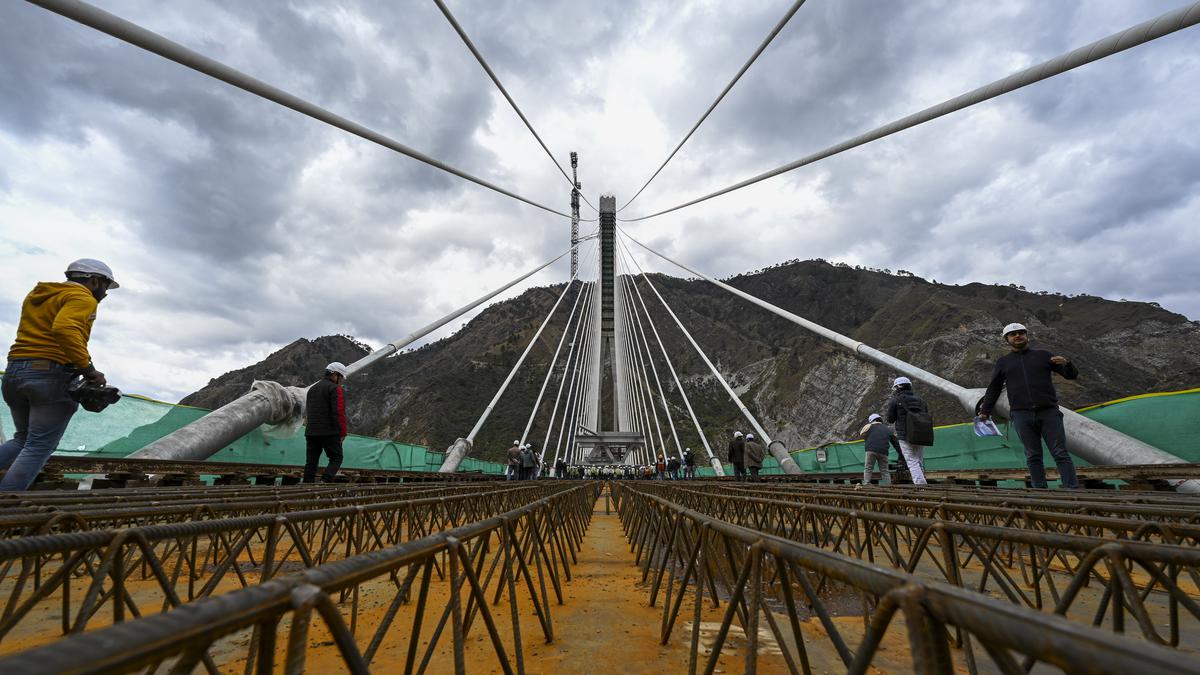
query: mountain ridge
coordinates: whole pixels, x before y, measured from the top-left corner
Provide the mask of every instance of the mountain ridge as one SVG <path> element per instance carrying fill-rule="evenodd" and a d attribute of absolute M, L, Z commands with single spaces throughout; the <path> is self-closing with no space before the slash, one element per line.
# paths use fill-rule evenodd
<path fill-rule="evenodd" d="M 998 332 L 1010 320 L 1028 324 L 1034 342 L 1072 357 L 1082 371 L 1079 381 L 1056 381 L 1063 406 L 1078 407 L 1134 394 L 1181 389 L 1200 384 L 1200 323 L 1148 303 L 1027 291 L 1015 285 L 944 285 L 903 272 L 864 269 L 817 260 L 787 262 L 725 279 L 732 286 L 967 387 L 985 387 L 993 361 L 1007 350 Z M 866 415 L 881 408 L 896 373 L 856 358 L 834 345 L 705 281 L 649 273 L 651 281 L 765 428 L 792 449 L 853 437 Z M 561 284 L 528 289 L 516 298 L 491 305 L 455 333 L 417 349 L 393 356 L 347 382 L 348 414 L 352 432 L 444 448 L 472 427 L 563 288 Z M 295 341 L 257 364 L 220 376 L 182 402 L 214 408 L 246 392 L 252 379 L 273 379 L 284 384 L 310 384 L 329 360 L 353 361 L 368 351 L 346 335 Z M 637 286 L 714 450 L 723 452 L 729 432 L 747 426 L 740 413 L 640 277 Z M 576 283 L 476 439 L 474 456 L 496 459 L 524 427 L 580 283 Z M 644 325 L 682 444 L 697 448 L 702 446 L 663 361 L 649 325 Z M 955 400 L 924 390 L 938 425 L 969 420 Z M 539 446 L 543 444 L 557 377 L 550 385 L 529 436 Z M 672 447 L 664 415 L 663 433 Z"/>

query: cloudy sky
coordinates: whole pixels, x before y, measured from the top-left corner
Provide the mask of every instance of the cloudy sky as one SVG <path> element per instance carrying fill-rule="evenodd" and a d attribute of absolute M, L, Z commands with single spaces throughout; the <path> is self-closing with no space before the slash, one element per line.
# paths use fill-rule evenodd
<path fill-rule="evenodd" d="M 87 256 L 107 260 L 124 286 L 103 303 L 92 341 L 96 364 L 127 391 L 174 400 L 228 370 L 246 365 L 296 338 L 348 332 L 374 345 L 396 339 L 554 256 L 568 244 L 569 223 L 292 112 L 23 2 L 0 2 L 0 336 L 13 336 L 22 298 L 36 280 L 58 280 L 67 260 Z M 709 274 L 726 275 L 793 258 L 815 258 L 905 270 L 943 282 L 1016 282 L 1035 289 L 1152 301 L 1200 320 L 1200 29 L 1192 28 L 995 100 L 701 205 L 632 225 L 630 231 Z M 976 0 L 946 1 L 809 0 L 679 155 L 623 216 L 648 214 L 769 169 L 1175 8 L 1184 0 Z M 102 8 L 536 201 L 567 211 L 567 185 L 431 2 L 278 2 L 101 0 Z M 448 0 L 448 4 L 561 162 L 578 150 L 584 189 L 593 203 L 606 191 L 624 204 L 684 134 L 790 5 L 787 0 L 721 2 Z M 565 260 L 529 282 L 542 285 L 567 278 Z"/>

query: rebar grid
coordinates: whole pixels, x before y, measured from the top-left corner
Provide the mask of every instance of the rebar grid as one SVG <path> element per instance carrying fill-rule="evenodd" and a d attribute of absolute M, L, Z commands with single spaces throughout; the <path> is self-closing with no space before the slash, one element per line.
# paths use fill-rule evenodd
<path fill-rule="evenodd" d="M 1076 533 L 1050 532 L 1018 517 L 998 526 L 955 521 L 950 508 L 941 509 L 931 518 L 876 511 L 737 495 L 669 484 L 646 488 L 670 501 L 712 517 L 791 540 L 1001 598 L 1026 607 L 1045 610 L 1098 626 L 1106 625 L 1115 632 L 1125 632 L 1127 613 L 1136 621 L 1135 630 L 1148 641 L 1180 647 L 1182 627 L 1200 633 L 1200 548 L 1194 547 L 1194 538 L 1181 547 L 1168 524 L 1156 529 L 1141 520 L 1132 523 L 1141 527 L 1127 537 L 1094 536 L 1078 533 L 1093 526 L 1078 527 Z M 1157 626 L 1167 627 L 1165 637 L 1158 632 Z"/>
<path fill-rule="evenodd" d="M 177 606 L 182 603 L 266 581 L 279 574 L 385 548 L 508 511 L 549 494 L 554 489 L 544 484 L 478 484 L 472 493 L 423 496 L 427 491 L 382 502 L 293 511 L 267 509 L 253 516 L 205 518 L 199 511 L 197 520 L 114 529 L 29 536 L 0 541 L 0 600 L 4 601 L 0 622 L 0 640 L 5 640 L 23 621 L 34 621 L 43 640 L 51 637 L 50 625 L 63 634 L 84 632 L 105 607 L 109 607 L 113 624 Z"/>
<path fill-rule="evenodd" d="M 219 672 L 210 653 L 215 646 L 234 649 L 246 672 L 272 673 L 281 657 L 285 673 L 299 673 L 304 669 L 308 644 L 316 629 L 326 632 L 339 651 L 342 669 L 365 674 L 387 640 L 405 644 L 404 672 L 426 672 L 449 622 L 455 671 L 464 672 L 465 651 L 481 622 L 488 638 L 478 643 L 491 648 L 502 671 L 524 672 L 521 617 L 531 610 L 547 643 L 554 639 L 550 594 L 562 604 L 562 584 L 569 579 L 600 485 L 549 483 L 542 487 L 511 492 L 529 497 L 524 505 L 413 541 L 323 565 L 217 597 L 199 600 L 174 610 L 79 635 L 0 659 L 0 672 L 153 672 L 163 667 L 184 674 L 202 665 L 211 672 Z M 370 583 L 385 585 L 392 599 L 380 624 L 359 629 L 359 589 Z M 396 621 L 402 607 L 409 606 L 416 599 L 405 630 Z M 502 626 L 500 604 L 507 598 L 508 626 Z M 252 631 L 243 647 L 235 639 Z M 478 499 L 496 506 L 500 499 Z M 431 632 L 423 628 L 436 620 Z"/>
<path fill-rule="evenodd" d="M 655 606 L 663 593 L 662 643 L 668 642 L 688 596 L 693 602 L 691 673 L 699 668 L 700 613 L 706 597 L 714 608 L 727 598 L 723 619 L 703 671 L 710 674 L 736 620 L 747 638 L 745 670 L 750 674 L 757 669 L 759 622 L 764 619 L 791 672 L 811 672 L 807 643 L 819 643 L 835 651 L 850 673 L 864 673 L 874 658 L 886 631 L 902 631 L 906 637 L 915 672 L 950 673 L 958 666 L 977 673 L 983 659 L 1003 673 L 1023 673 L 1037 663 L 1051 664 L 1070 672 L 1200 672 L 1200 659 L 1165 647 L 1070 621 L 1064 617 L 992 598 L 979 592 L 914 574 L 915 570 L 882 568 L 863 560 L 726 521 L 676 503 L 677 490 L 644 484 L 614 484 L 613 491 L 627 536 L 649 587 L 650 604 Z M 839 626 L 826 602 L 835 591 L 861 599 L 864 635 L 856 650 L 850 647 L 844 626 Z M 802 626 L 801 608 L 812 614 L 821 627 Z M 952 555 L 940 562 L 956 575 L 961 560 Z M 882 528 L 862 537 L 885 546 L 887 537 L 877 537 Z M 1130 583 L 1112 597 L 1129 597 L 1135 587 Z M 941 550 L 957 554 L 958 546 L 945 545 Z M 720 495 L 702 495 L 708 501 L 720 501 Z M 776 501 L 791 510 L 796 505 Z M 933 528 L 940 537 L 947 529 Z"/>
<path fill-rule="evenodd" d="M 338 506 L 366 505 L 400 499 L 460 494 L 506 489 L 502 482 L 471 485 L 464 483 L 441 485 L 432 484 L 361 486 L 341 488 L 319 488 L 311 485 L 292 488 L 242 488 L 232 494 L 218 487 L 176 496 L 168 492 L 151 494 L 145 499 L 135 491 L 115 499 L 80 499 L 77 503 L 32 501 L 0 510 L 0 539 L 37 534 L 96 529 L 111 529 L 229 517 L 236 517 Z"/>
<path fill-rule="evenodd" d="M 800 495 L 806 498 L 811 495 L 824 495 L 829 498 L 845 500 L 846 504 L 868 503 L 871 497 L 882 498 L 897 508 L 911 508 L 914 515 L 947 502 L 961 507 L 992 507 L 1009 511 L 1032 511 L 1129 518 L 1149 521 L 1200 524 L 1200 498 L 1189 495 L 1154 492 L 1110 492 L 1087 490 L 1041 490 L 937 485 L 917 486 L 866 486 L 849 490 L 849 485 L 837 486 L 793 484 L 742 483 L 722 486 L 730 491 L 743 492 L 749 490 L 756 494 Z"/>

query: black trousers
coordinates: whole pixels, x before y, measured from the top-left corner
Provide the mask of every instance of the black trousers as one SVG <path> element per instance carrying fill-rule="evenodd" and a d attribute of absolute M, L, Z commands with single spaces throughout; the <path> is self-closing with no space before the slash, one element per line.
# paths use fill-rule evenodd
<path fill-rule="evenodd" d="M 747 476 L 746 468 L 744 463 L 737 463 L 733 463 L 735 479 L 741 481 L 746 480 Z"/>
<path fill-rule="evenodd" d="M 333 482 L 343 460 L 342 441 L 340 435 L 336 435 L 306 436 L 306 462 L 302 479 L 304 483 L 313 483 L 315 478 L 322 451 L 328 457 L 329 461 L 322 476 L 322 482 Z"/>

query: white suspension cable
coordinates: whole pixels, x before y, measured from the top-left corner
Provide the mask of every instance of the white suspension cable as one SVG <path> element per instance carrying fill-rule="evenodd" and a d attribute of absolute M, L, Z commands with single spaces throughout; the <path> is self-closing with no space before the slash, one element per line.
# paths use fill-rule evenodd
<path fill-rule="evenodd" d="M 465 31 L 442 0 L 433 0 L 448 21 L 488 76 L 492 81 L 533 136 L 570 185 L 574 188 L 574 182 L 550 150 L 519 107 Z M 593 211 L 597 210 L 586 197 L 581 190 L 579 194 Z"/>
<path fill-rule="evenodd" d="M 658 298 L 668 313 L 704 362 L 709 368 L 746 419 L 767 445 L 785 473 L 794 474 L 800 473 L 799 467 L 780 443 L 778 448 L 757 419 L 753 416 L 737 394 L 694 339 L 691 334 L 650 280 L 631 253 L 625 248 L 626 253 L 638 268 L 644 281 Z"/>
<path fill-rule="evenodd" d="M 549 261 L 516 278 L 502 286 L 445 316 L 419 329 L 406 337 L 384 346 L 359 360 L 349 365 L 347 377 L 372 365 L 376 362 L 394 353 L 418 339 L 425 336 L 475 308 L 535 274 L 570 253 L 569 248 Z"/>
<path fill-rule="evenodd" d="M 576 323 L 562 379 L 560 380 L 558 393 L 553 411 L 557 412 L 558 400 L 561 396 L 569 375 L 572 384 L 567 390 L 567 397 L 564 402 L 562 420 L 559 430 L 553 462 L 557 464 L 562 447 L 564 432 L 571 422 L 570 416 L 573 394 L 580 369 L 583 351 L 579 342 L 580 327 L 587 325 L 590 308 L 590 298 L 596 286 L 595 282 L 588 282 L 586 286 L 587 300 L 584 301 L 583 312 Z M 553 413 L 543 444 L 544 448 L 548 446 L 549 437 L 554 425 L 555 417 Z"/>
<path fill-rule="evenodd" d="M 520 444 L 524 445 L 541 404 L 547 387 L 552 376 L 563 344 L 574 320 L 578 306 L 584 290 L 580 288 L 576 294 L 559 340 L 547 368 L 546 374 L 527 421 L 519 440 Z M 545 452 L 544 444 L 541 449 L 540 458 L 544 460 Z"/>
<path fill-rule="evenodd" d="M 574 388 L 575 376 L 579 369 L 579 358 L 582 353 L 581 349 L 577 351 L 580 328 L 587 322 L 588 300 L 584 300 L 582 310 L 579 318 L 575 324 L 562 376 L 560 380 L 552 413 L 543 442 L 544 453 L 548 448 L 549 439 L 554 427 L 561 399 L 563 403 L 563 412 L 553 458 L 553 462 L 556 467 L 560 457 L 564 432 L 569 422 L 570 399 Z M 595 286 L 593 282 L 586 282 L 585 291 L 589 298 Z M 566 386 L 568 379 L 572 382 L 571 388 Z M 562 400 L 564 389 L 567 394 L 567 398 Z"/>
<path fill-rule="evenodd" d="M 652 401 L 648 406 L 646 398 L 647 393 L 643 383 L 643 377 L 634 358 L 635 349 L 630 341 L 632 331 L 625 320 L 626 328 L 622 335 L 627 344 L 625 352 L 630 360 L 629 369 L 631 380 L 630 385 L 636 396 L 636 402 L 641 418 L 642 425 L 641 432 L 646 442 L 646 447 L 654 457 L 658 457 L 660 448 L 665 452 L 662 436 L 660 428 L 658 435 L 659 443 L 655 445 L 651 427 L 651 412 Z M 623 311 L 627 311 L 623 298 L 624 283 L 619 283 L 614 290 L 618 291 Z M 621 278 L 625 275 L 616 275 L 616 278 Z M 657 418 L 653 421 L 657 426 Z"/>
<path fill-rule="evenodd" d="M 569 463 L 577 463 L 581 460 L 574 440 L 579 428 L 588 414 L 588 402 L 584 396 L 584 392 L 590 389 L 589 380 L 591 373 L 590 361 L 592 356 L 593 342 L 591 334 L 595 327 L 594 315 L 599 310 L 596 298 L 599 294 L 599 280 L 593 281 L 594 287 L 592 295 L 589 299 L 588 320 L 585 324 L 581 355 L 577 365 L 574 395 L 568 400 L 572 408 L 571 416 L 564 416 L 567 433 L 564 451 L 569 458 Z"/>
<path fill-rule="evenodd" d="M 625 222 L 645 220 L 688 207 L 813 163 L 1024 87 L 1200 23 L 1200 0 L 1078 48 L 1072 51 L 927 108 L 789 163 L 722 189 L 670 208 L 637 218 L 629 219 Z"/>
<path fill-rule="evenodd" d="M 391 138 L 181 45 L 131 22 L 79 0 L 26 0 L 33 4 L 223 82 L 384 147 L 511 198 L 562 217 L 570 218 L 568 214 L 531 200 L 409 147 Z"/>
<path fill-rule="evenodd" d="M 665 440 L 649 383 L 649 376 L 640 349 L 637 345 L 637 335 L 630 326 L 629 337 L 632 345 L 631 349 L 635 355 L 635 369 L 638 373 L 639 390 L 642 394 L 642 405 L 647 417 L 652 417 L 658 440 L 658 445 L 664 458 L 670 453 Z M 621 290 L 623 298 L 628 289 L 622 284 Z M 619 265 L 621 261 L 620 256 L 615 256 L 616 260 Z M 677 447 L 681 460 L 683 452 Z"/>
<path fill-rule="evenodd" d="M 798 10 L 805 0 L 795 0 L 795 1 L 754 52 L 687 133 L 657 169 L 631 199 L 616 212 L 619 213 L 631 204 L 659 174 L 707 118 L 773 40 Z"/>
<path fill-rule="evenodd" d="M 673 418 L 658 371 L 657 367 L 654 363 L 652 352 L 641 321 L 641 316 L 637 314 L 637 306 L 630 294 L 630 303 L 634 308 L 637 329 L 645 350 L 644 360 L 649 362 L 654 378 L 663 410 L 667 417 L 668 425 L 680 459 L 683 460 L 683 450 Z M 642 352 L 638 351 L 639 360 L 643 358 Z M 625 293 L 630 293 L 628 287 Z M 619 257 L 624 261 L 624 256 Z"/>
<path fill-rule="evenodd" d="M 519 440 L 521 446 L 525 443 L 536 415 L 539 410 L 547 386 L 552 376 L 564 343 L 573 323 L 587 284 L 582 282 L 577 292 L 561 335 L 547 368 L 547 372 L 538 395 L 533 406 L 526 425 Z M 539 457 L 540 460 L 544 460 L 547 446 L 543 443 Z M 552 424 L 558 401 L 557 396 L 552 410 L 551 423 Z M 568 364 L 564 362 L 564 375 Z M 547 427 L 547 439 L 551 429 Z"/>
<path fill-rule="evenodd" d="M 653 320 L 647 309 L 639 288 L 635 282 L 632 286 L 640 305 L 661 350 L 666 363 L 694 426 L 716 475 L 721 476 L 725 475 L 723 466 L 719 458 L 715 455 L 700 423 L 696 415 L 685 390 Z"/>
<path fill-rule="evenodd" d="M 457 470 L 458 465 L 470 450 L 475 438 L 497 403 L 501 398 L 540 336 L 575 280 L 572 276 L 525 348 L 515 364 L 472 429 L 465 438 L 457 439 L 447 452 L 443 464 L 439 469 L 439 473 L 451 473 Z"/>

